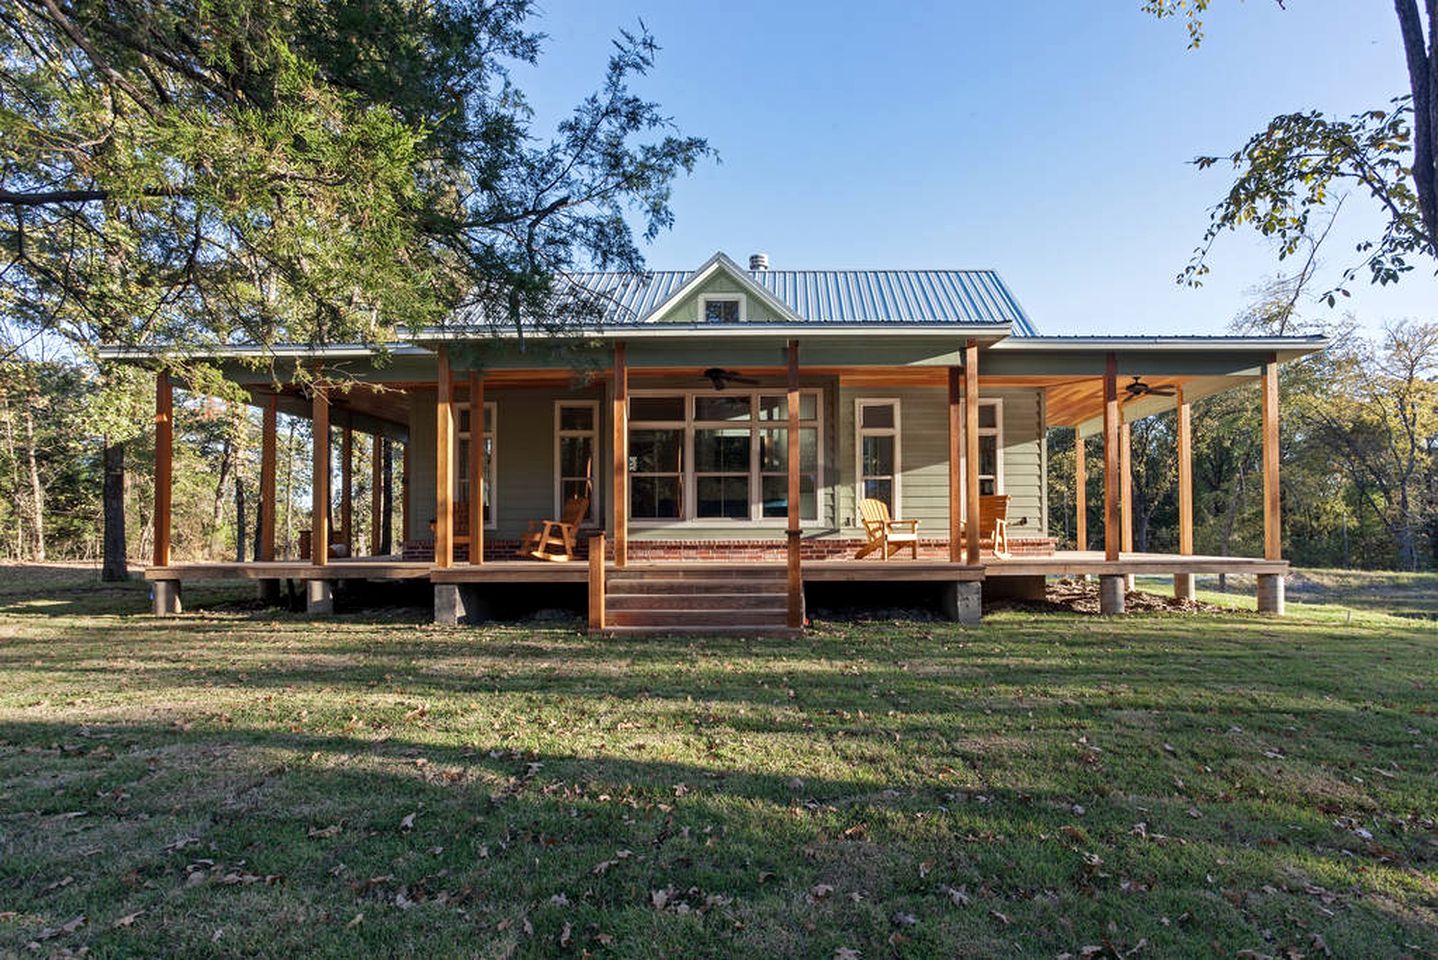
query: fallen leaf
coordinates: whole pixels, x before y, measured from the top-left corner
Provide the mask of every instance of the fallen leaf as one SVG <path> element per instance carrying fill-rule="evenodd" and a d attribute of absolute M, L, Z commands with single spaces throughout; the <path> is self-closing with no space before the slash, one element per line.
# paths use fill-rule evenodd
<path fill-rule="evenodd" d="M 128 928 L 133 926 L 138 917 L 145 912 L 142 910 L 122 916 L 116 919 L 112 924 L 112 928 Z"/>
<path fill-rule="evenodd" d="M 809 889 L 810 895 L 816 900 L 821 900 L 827 897 L 832 893 L 834 889 L 831 885 L 823 884 L 817 884 Z"/>
<path fill-rule="evenodd" d="M 935 865 L 935 860 L 927 860 L 920 863 L 919 868 L 919 874 L 921 878 L 926 878 L 932 871 Z"/>
<path fill-rule="evenodd" d="M 568 947 L 572 940 L 572 928 L 570 922 L 566 921 L 563 925 L 559 940 L 559 945 L 563 947 Z"/>
<path fill-rule="evenodd" d="M 362 923 L 364 916 L 362 912 L 356 914 L 346 925 L 346 929 L 352 929 L 357 927 Z"/>
<path fill-rule="evenodd" d="M 400 828 L 403 830 L 409 830 L 413 829 L 417 813 L 418 812 L 412 812 L 404 817 L 400 822 Z"/>
<path fill-rule="evenodd" d="M 71 874 L 51 883 L 43 888 L 43 892 L 48 892 L 65 887 L 74 882 L 74 878 Z"/>
<path fill-rule="evenodd" d="M 1011 920 L 1006 915 L 999 911 L 995 910 L 990 910 L 989 912 L 991 916 L 998 920 L 1005 926 L 1011 925 Z"/>
<path fill-rule="evenodd" d="M 966 906 L 971 903 L 971 899 L 964 885 L 957 888 L 951 887 L 945 887 L 945 892 L 953 904 L 957 906 Z"/>
<path fill-rule="evenodd" d="M 328 838 L 338 835 L 342 830 L 342 823 L 336 823 L 326 827 L 310 829 L 306 835 L 310 838 Z"/>
<path fill-rule="evenodd" d="M 833 960 L 861 960 L 861 954 L 859 950 L 847 947 L 839 947 L 835 952 L 833 956 Z"/>

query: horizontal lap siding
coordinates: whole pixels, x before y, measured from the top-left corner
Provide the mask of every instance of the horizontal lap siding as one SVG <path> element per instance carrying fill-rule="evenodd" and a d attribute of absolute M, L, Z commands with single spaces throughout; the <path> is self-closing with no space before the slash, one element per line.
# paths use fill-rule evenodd
<path fill-rule="evenodd" d="M 861 398 L 900 400 L 901 459 L 900 515 L 920 521 L 920 532 L 943 536 L 948 526 L 948 414 L 946 389 L 918 388 L 892 390 L 843 388 L 839 392 L 839 475 L 837 493 L 840 523 L 849 528 L 856 524 L 855 400 Z M 1004 491 L 1013 497 L 1010 508 L 1011 537 L 1045 537 L 1046 533 L 1042 415 L 1042 397 L 1038 390 L 1001 390 L 981 395 L 1003 399 L 1003 447 Z"/>

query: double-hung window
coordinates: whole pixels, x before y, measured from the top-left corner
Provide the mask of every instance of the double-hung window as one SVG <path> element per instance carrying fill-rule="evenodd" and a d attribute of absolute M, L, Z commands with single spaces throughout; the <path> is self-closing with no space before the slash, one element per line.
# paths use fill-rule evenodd
<path fill-rule="evenodd" d="M 564 502 L 577 497 L 589 498 L 589 510 L 584 521 L 593 523 L 601 515 L 596 488 L 593 483 L 597 447 L 599 408 L 597 400 L 578 401 L 560 400 L 555 403 L 555 487 L 554 517 L 562 516 Z"/>
<path fill-rule="evenodd" d="M 495 482 L 495 458 L 497 410 L 494 402 L 485 402 L 484 407 L 483 492 L 483 509 L 484 527 L 494 528 L 496 521 L 495 505 L 497 501 Z M 455 494 L 457 502 L 468 503 L 471 487 L 469 473 L 471 433 L 471 410 L 468 402 L 456 404 L 458 409 L 457 454 Z"/>
<path fill-rule="evenodd" d="M 998 399 L 985 399 L 981 397 L 979 401 L 978 414 L 979 429 L 978 434 L 979 458 L 978 469 L 980 494 L 985 496 L 1001 493 L 1003 489 L 1002 452 L 1002 401 Z"/>
<path fill-rule="evenodd" d="M 632 396 L 630 403 L 630 514 L 633 519 L 709 522 L 751 522 L 788 516 L 788 435 L 786 394 L 756 390 Z M 800 393 L 800 519 L 815 522 L 819 514 L 821 424 L 819 391 L 809 390 Z"/>
<path fill-rule="evenodd" d="M 900 508 L 900 459 L 901 449 L 900 426 L 900 402 L 896 399 L 858 398 L 856 402 L 856 475 L 859 479 L 858 492 L 859 499 L 876 499 L 885 503 L 892 517 L 898 517 Z"/>

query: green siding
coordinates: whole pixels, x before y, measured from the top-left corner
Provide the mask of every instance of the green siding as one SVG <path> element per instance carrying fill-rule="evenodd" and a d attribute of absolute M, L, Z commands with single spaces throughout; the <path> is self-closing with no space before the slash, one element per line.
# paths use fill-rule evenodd
<path fill-rule="evenodd" d="M 689 294 L 663 314 L 655 317 L 654 322 L 669 322 L 692 323 L 701 321 L 698 304 L 700 297 L 709 294 L 742 294 L 745 299 L 745 319 L 752 322 L 779 322 L 782 318 L 763 301 L 726 271 L 721 268 Z"/>
<path fill-rule="evenodd" d="M 946 536 L 948 525 L 948 427 L 947 390 L 937 388 L 863 389 L 844 388 L 839 391 L 839 463 L 842 475 L 837 492 L 840 523 L 849 528 L 856 526 L 855 400 L 862 398 L 893 398 L 900 402 L 900 516 L 920 520 L 920 533 L 931 536 Z M 1031 390 L 1000 390 L 985 395 L 1003 400 L 1003 491 L 1013 496 L 1010 509 L 1011 537 L 1045 537 L 1047 528 L 1044 489 L 1044 464 L 1041 391 Z"/>

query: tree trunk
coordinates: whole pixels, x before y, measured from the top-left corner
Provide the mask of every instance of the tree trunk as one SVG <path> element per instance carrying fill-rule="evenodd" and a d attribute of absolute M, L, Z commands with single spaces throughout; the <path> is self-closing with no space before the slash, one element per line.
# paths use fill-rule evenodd
<path fill-rule="evenodd" d="M 23 407 L 23 420 L 29 488 L 30 537 L 29 548 L 31 559 L 43 562 L 46 558 L 46 551 L 44 529 L 44 492 L 39 473 L 36 451 L 33 411 L 37 396 Z"/>
<path fill-rule="evenodd" d="M 128 579 L 125 503 L 125 448 L 123 443 L 108 443 L 104 444 L 103 511 L 103 559 L 101 579 L 108 582 L 124 581 Z"/>
<path fill-rule="evenodd" d="M 381 527 L 378 533 L 379 541 L 378 553 L 387 557 L 392 551 L 393 471 L 393 449 L 389 438 L 381 439 L 382 447 L 381 498 Z"/>
<path fill-rule="evenodd" d="M 239 563 L 245 562 L 245 538 L 246 520 L 245 485 L 237 469 L 234 483 L 235 493 L 236 526 L 235 543 L 235 560 Z"/>

